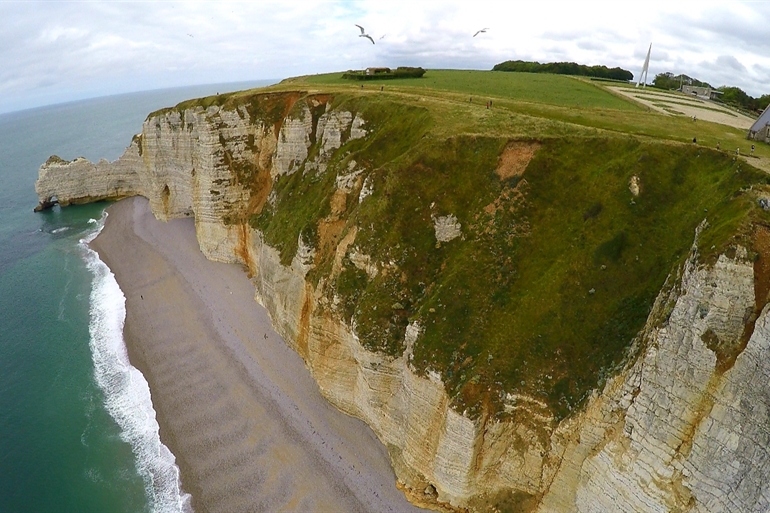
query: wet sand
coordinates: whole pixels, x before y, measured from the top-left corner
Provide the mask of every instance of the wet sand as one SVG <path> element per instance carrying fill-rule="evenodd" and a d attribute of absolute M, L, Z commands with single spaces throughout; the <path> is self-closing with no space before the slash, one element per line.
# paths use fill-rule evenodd
<path fill-rule="evenodd" d="M 162 440 L 176 456 L 181 472 L 183 489 L 192 495 L 195 512 L 298 511 L 304 512 L 387 511 L 400 512 L 423 511 L 411 505 L 397 488 L 385 447 L 363 422 L 339 412 L 323 398 L 300 357 L 290 349 L 273 330 L 265 310 L 253 300 L 255 289 L 240 266 L 207 261 L 199 250 L 192 218 L 162 223 L 152 216 L 146 198 L 130 198 L 110 206 L 104 230 L 91 244 L 114 274 L 126 297 L 126 320 L 124 334 L 130 360 L 148 379 Z"/>

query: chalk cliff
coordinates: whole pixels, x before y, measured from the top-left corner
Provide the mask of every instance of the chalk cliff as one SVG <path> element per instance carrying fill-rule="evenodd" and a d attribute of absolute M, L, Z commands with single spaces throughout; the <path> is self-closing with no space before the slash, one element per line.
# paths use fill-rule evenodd
<path fill-rule="evenodd" d="M 249 220 L 274 203 L 276 179 L 300 172 L 323 177 L 335 153 L 353 142 L 365 143 L 375 127 L 359 112 L 335 105 L 331 97 L 292 92 L 266 94 L 238 107 L 214 105 L 165 110 L 150 116 L 123 156 L 113 163 L 66 162 L 53 157 L 42 166 L 36 188 L 42 204 L 57 199 L 61 205 L 136 195 L 147 196 L 158 219 L 194 215 L 201 249 L 208 258 L 247 265 L 256 285 L 256 299 L 268 309 L 277 330 L 305 360 L 325 396 L 339 408 L 368 422 L 388 449 L 398 478 L 412 501 L 451 508 L 554 512 L 647 511 L 768 511 L 770 503 L 766 477 L 770 472 L 770 318 L 766 305 L 766 274 L 741 245 L 709 264 L 700 262 L 696 245 L 684 265 L 673 272 L 622 366 L 572 415 L 559 421 L 539 398 L 518 393 L 504 394 L 507 415 L 472 415 L 455 407 L 439 372 L 421 372 L 413 365 L 413 351 L 424 329 L 415 319 L 407 325 L 400 355 L 369 350 L 353 322 L 343 316 L 334 283 L 347 261 L 371 278 L 393 269 L 387 262 L 363 253 L 356 244 L 357 228 L 339 229 L 349 203 L 371 201 L 373 187 L 366 163 L 352 162 L 336 174 L 333 194 L 313 237 L 301 235 L 288 261 Z M 434 217 L 436 245 L 462 238 L 466 226 L 450 214 Z M 754 236 L 763 240 L 769 235 L 760 229 Z"/>

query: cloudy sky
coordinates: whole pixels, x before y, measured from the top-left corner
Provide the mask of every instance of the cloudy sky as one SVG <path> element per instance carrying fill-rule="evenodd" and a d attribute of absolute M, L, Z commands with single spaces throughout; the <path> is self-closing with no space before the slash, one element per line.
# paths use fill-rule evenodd
<path fill-rule="evenodd" d="M 521 2 L 450 1 L 371 1 L 191 2 L 81 1 L 19 2 L 0 0 L 0 113 L 90 97 L 176 86 L 269 79 L 374 66 L 410 65 L 431 68 L 487 69 L 507 59 L 537 60 L 541 62 L 564 61 L 624 67 L 638 76 L 649 44 L 653 43 L 649 77 L 663 71 L 682 72 L 715 85 L 736 85 L 753 96 L 770 93 L 770 2 L 739 2 L 723 1 L 559 2 L 540 0 Z M 378 44 L 359 37 L 354 23 L 364 26 Z M 473 33 L 487 26 L 490 30 L 474 38 Z"/>

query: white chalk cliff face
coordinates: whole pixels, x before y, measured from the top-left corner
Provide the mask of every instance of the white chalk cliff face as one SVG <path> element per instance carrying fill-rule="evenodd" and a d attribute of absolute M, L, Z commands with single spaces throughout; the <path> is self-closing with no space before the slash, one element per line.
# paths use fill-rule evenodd
<path fill-rule="evenodd" d="M 411 347 L 420 340 L 420 326 L 414 322 L 407 330 L 405 354 L 394 358 L 365 350 L 353 327 L 339 319 L 324 289 L 331 279 L 314 284 L 305 278 L 314 263 L 315 249 L 302 242 L 290 265 L 281 265 L 280 253 L 245 221 L 268 202 L 275 178 L 298 171 L 323 173 L 331 156 L 349 140 L 368 137 L 366 119 L 354 112 L 330 108 L 326 98 L 279 92 L 270 98 L 286 104 L 280 119 L 265 119 L 244 106 L 229 110 L 214 106 L 167 112 L 151 117 L 120 159 L 112 163 L 50 159 L 41 168 L 36 190 L 42 202 L 56 198 L 62 205 L 136 195 L 147 196 L 158 219 L 194 215 L 200 247 L 209 259 L 246 264 L 254 277 L 257 300 L 267 308 L 278 331 L 305 360 L 325 396 L 339 408 L 368 422 L 389 450 L 396 474 L 412 501 L 484 511 L 494 503 L 520 504 L 523 511 L 561 512 L 652 511 L 769 511 L 770 503 L 770 317 L 767 308 L 757 312 L 754 266 L 740 247 L 733 258 L 723 254 L 713 266 L 698 265 L 695 249 L 675 286 L 662 293 L 626 364 L 577 414 L 557 424 L 536 399 L 520 396 L 507 398 L 519 421 L 473 420 L 452 409 L 439 375 L 419 376 L 410 365 Z M 334 248 L 333 276 L 344 256 L 371 276 L 379 271 L 375 257 L 358 253 L 353 229 Z M 333 203 L 356 193 L 355 201 L 367 201 L 372 186 L 358 170 L 338 178 Z M 450 219 L 436 221 L 437 240 L 459 237 L 461 227 Z M 258 171 L 247 178 L 240 170 L 246 162 Z"/>
<path fill-rule="evenodd" d="M 745 348 L 733 361 L 721 361 L 709 345 L 723 344 L 723 349 L 743 345 L 744 330 L 754 308 L 754 270 L 741 250 L 733 260 L 722 255 L 712 268 L 696 267 L 694 258 L 688 262 L 681 280 L 680 293 L 666 324 L 647 331 L 642 342 L 644 348 L 637 362 L 615 377 L 584 411 L 554 436 L 552 457 L 557 457 L 550 486 L 541 503 L 543 511 L 767 511 L 770 506 L 770 490 L 765 486 L 770 438 L 770 397 L 768 355 L 770 319 L 767 308 L 761 312 Z"/>
<path fill-rule="evenodd" d="M 138 148 L 137 140 L 134 140 L 119 160 L 111 163 L 103 159 L 95 164 L 81 157 L 69 162 L 53 156 L 40 168 L 39 177 L 34 187 L 41 200 L 41 205 L 55 198 L 62 207 L 71 204 L 85 203 L 107 199 L 116 199 L 140 194 L 144 196 L 144 190 L 139 175 L 136 171 L 142 164 Z"/>

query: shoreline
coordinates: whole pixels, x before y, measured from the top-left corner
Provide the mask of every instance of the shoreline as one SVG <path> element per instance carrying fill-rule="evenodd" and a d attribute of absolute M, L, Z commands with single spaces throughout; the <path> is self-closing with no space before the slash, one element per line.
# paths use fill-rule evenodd
<path fill-rule="evenodd" d="M 183 491 L 191 494 L 194 511 L 419 511 L 396 486 L 396 480 L 386 449 L 364 422 L 340 412 L 324 399 L 301 358 L 275 333 L 265 310 L 254 301 L 254 287 L 240 266 L 208 261 L 198 248 L 193 219 L 178 219 L 165 223 L 155 220 L 145 199 L 137 196 L 110 205 L 104 229 L 90 245 L 114 274 L 126 298 L 125 342 L 130 361 L 148 381 L 163 443 L 173 452 L 180 470 Z"/>

